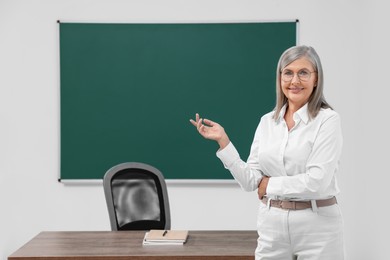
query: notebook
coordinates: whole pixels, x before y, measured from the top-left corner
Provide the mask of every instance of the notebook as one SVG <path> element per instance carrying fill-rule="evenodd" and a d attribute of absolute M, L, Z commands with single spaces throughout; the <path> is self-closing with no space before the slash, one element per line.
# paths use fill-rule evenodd
<path fill-rule="evenodd" d="M 151 231 L 145 233 L 145 236 L 143 240 L 143 244 L 146 245 L 182 245 L 187 241 L 188 235 L 188 231 L 184 230 L 149 230 Z"/>

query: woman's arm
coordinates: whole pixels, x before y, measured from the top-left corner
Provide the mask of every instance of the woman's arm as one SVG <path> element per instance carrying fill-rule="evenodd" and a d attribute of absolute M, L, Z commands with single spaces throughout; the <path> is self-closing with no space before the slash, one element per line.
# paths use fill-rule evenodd
<path fill-rule="evenodd" d="M 207 119 L 202 120 L 197 113 L 195 118 L 197 119 L 189 121 L 197 128 L 198 131 L 204 138 L 217 141 L 220 147 L 217 153 L 217 155 L 223 163 L 226 169 L 228 169 L 244 190 L 249 191 L 255 191 L 262 177 L 261 172 L 258 167 L 258 143 L 255 135 L 255 140 L 252 145 L 251 152 L 247 162 L 244 162 L 240 157 L 238 152 L 232 143 L 224 130 L 224 128 L 217 123 Z"/>

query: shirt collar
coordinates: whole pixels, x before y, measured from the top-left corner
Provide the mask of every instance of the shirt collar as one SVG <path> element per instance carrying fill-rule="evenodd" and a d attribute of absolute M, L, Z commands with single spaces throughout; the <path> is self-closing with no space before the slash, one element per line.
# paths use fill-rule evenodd
<path fill-rule="evenodd" d="M 308 111 L 308 103 L 307 103 L 297 111 L 294 114 L 294 119 L 298 119 L 295 117 L 299 117 L 306 125 L 309 120 Z"/>
<path fill-rule="evenodd" d="M 286 104 L 284 104 L 280 111 L 278 116 L 275 121 L 278 123 L 280 123 L 284 117 L 286 110 L 287 106 L 287 102 Z"/>
<path fill-rule="evenodd" d="M 309 120 L 308 111 L 308 103 L 307 103 L 297 111 L 294 114 L 294 120 L 301 120 L 306 124 L 307 124 Z M 287 106 L 287 102 L 282 108 L 276 121 L 279 122 L 283 119 L 286 112 Z"/>

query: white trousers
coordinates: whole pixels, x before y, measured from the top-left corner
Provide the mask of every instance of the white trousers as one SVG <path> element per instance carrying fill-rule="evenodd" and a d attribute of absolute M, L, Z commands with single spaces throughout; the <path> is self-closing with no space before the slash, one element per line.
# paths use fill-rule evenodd
<path fill-rule="evenodd" d="M 320 207 L 316 209 L 292 210 L 287 210 L 273 207 L 269 207 L 261 201 L 258 216 L 257 225 L 259 236 L 258 241 L 258 245 L 255 252 L 256 260 L 344 260 L 343 222 L 341 212 L 338 204 L 325 207 Z"/>

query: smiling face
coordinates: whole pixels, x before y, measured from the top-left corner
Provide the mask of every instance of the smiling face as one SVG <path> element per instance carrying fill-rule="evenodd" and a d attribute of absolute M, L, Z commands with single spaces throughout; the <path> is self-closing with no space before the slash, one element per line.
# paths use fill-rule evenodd
<path fill-rule="evenodd" d="M 282 70 L 280 80 L 281 89 L 285 96 L 288 100 L 289 106 L 298 109 L 307 103 L 317 83 L 317 75 L 313 66 L 311 62 L 307 58 L 302 57 L 294 61 L 289 64 Z"/>

